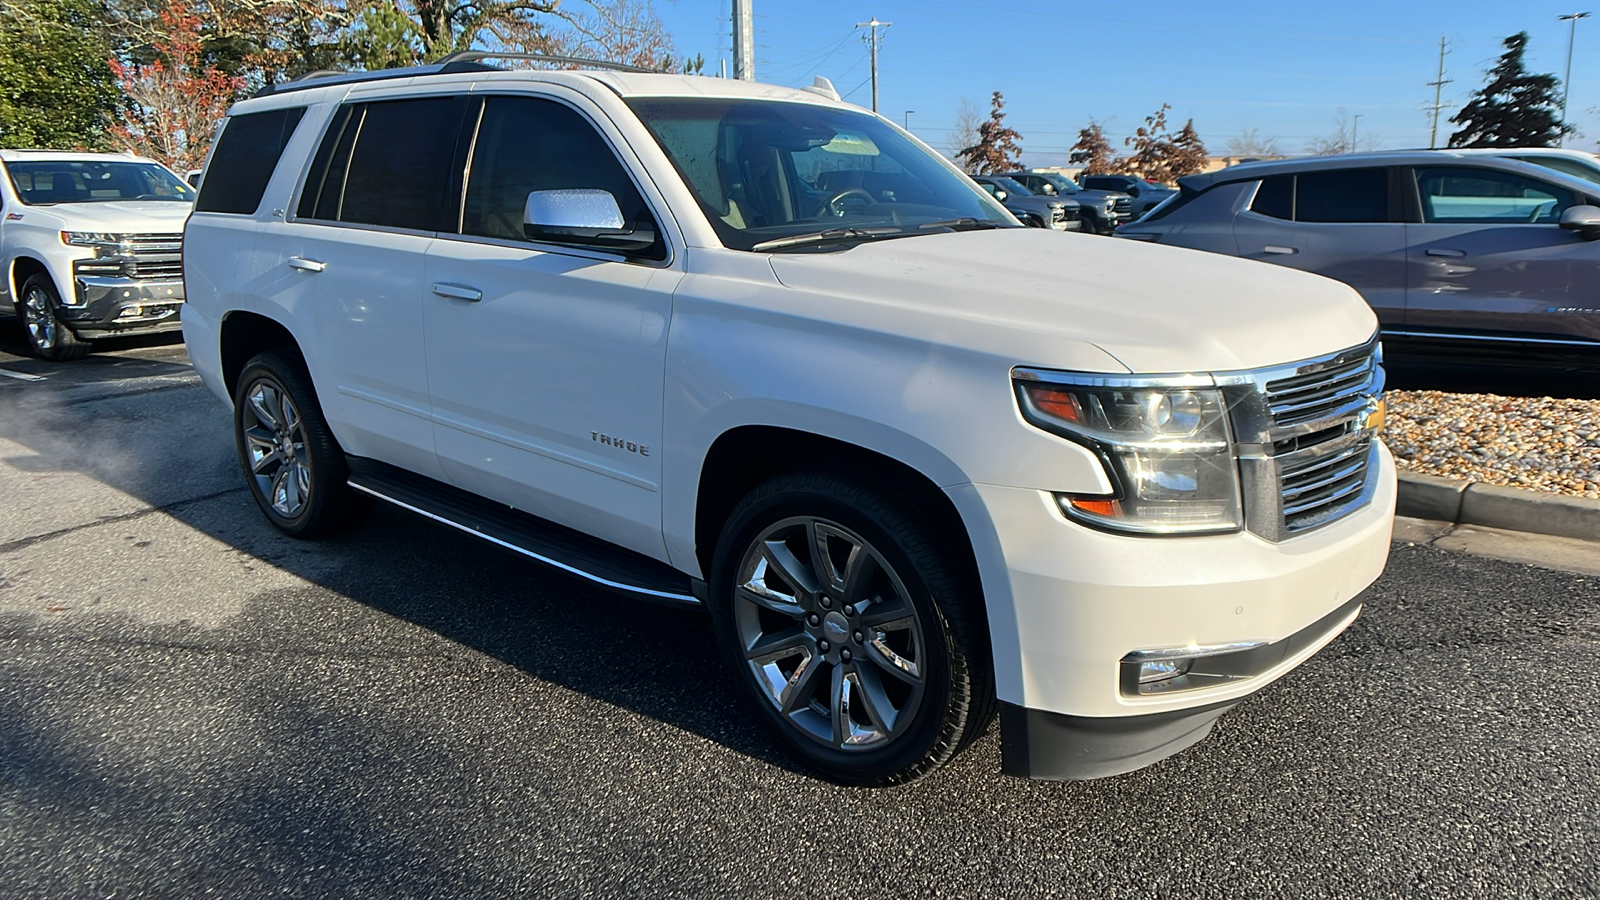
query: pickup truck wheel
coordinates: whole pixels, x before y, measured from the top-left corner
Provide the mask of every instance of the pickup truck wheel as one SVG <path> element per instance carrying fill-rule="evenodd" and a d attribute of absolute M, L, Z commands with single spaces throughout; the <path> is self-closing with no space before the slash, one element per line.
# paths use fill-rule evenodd
<path fill-rule="evenodd" d="M 993 709 L 992 684 L 986 652 L 979 644 L 946 549 L 916 516 L 855 476 L 825 472 L 784 475 L 757 488 L 733 511 L 715 554 L 711 609 L 718 640 L 759 715 L 785 747 L 830 778 L 846 784 L 885 785 L 912 781 L 940 766 L 986 728 Z"/>
<path fill-rule="evenodd" d="M 90 348 L 88 343 L 78 338 L 68 327 L 61 323 L 56 313 L 60 300 L 52 280 L 45 273 L 36 273 L 24 281 L 17 306 L 30 351 L 40 358 L 52 361 L 68 361 L 80 358 L 87 354 Z"/>
<path fill-rule="evenodd" d="M 234 399 L 236 441 L 240 461 L 253 497 L 272 524 L 289 536 L 308 539 L 326 536 L 349 528 L 370 506 L 370 501 L 347 486 L 348 468 L 345 457 L 325 422 L 309 379 L 298 360 L 277 350 L 256 355 L 242 371 Z"/>

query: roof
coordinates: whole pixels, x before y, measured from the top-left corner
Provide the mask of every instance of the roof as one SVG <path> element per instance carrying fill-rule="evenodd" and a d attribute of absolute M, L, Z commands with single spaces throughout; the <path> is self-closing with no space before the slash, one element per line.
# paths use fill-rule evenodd
<path fill-rule="evenodd" d="M 1388 151 L 1295 158 L 1245 163 L 1207 173 L 1179 178 L 1179 186 L 1187 191 L 1202 191 L 1214 185 L 1261 179 L 1275 175 L 1315 171 L 1405 165 L 1435 165 L 1448 160 L 1463 161 L 1470 158 L 1474 166 L 1493 168 L 1536 176 L 1542 180 L 1568 182 L 1568 186 L 1581 185 L 1583 194 L 1593 194 L 1595 185 L 1547 168 L 1490 154 L 1467 154 L 1454 150 L 1410 150 L 1406 151 Z"/>

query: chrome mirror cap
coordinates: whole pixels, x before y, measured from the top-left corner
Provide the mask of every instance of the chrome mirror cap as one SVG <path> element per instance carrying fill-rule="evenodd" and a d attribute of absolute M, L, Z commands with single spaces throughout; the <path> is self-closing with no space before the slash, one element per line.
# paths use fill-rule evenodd
<path fill-rule="evenodd" d="M 530 192 L 526 201 L 523 224 L 529 226 L 563 229 L 596 229 L 619 230 L 625 227 L 624 219 L 616 200 L 610 192 L 597 189 L 562 189 Z"/>

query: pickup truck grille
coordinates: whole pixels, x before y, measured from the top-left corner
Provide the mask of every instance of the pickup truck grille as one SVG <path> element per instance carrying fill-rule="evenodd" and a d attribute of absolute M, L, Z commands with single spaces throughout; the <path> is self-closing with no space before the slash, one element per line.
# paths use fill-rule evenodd
<path fill-rule="evenodd" d="M 170 234 L 134 234 L 124 236 L 123 253 L 125 261 L 125 271 L 130 278 L 160 280 L 182 279 L 182 233 Z"/>
<path fill-rule="evenodd" d="M 1132 205 L 1131 198 L 1125 197 L 1121 197 L 1114 200 L 1114 212 L 1119 214 L 1126 213 L 1131 213 Z"/>
<path fill-rule="evenodd" d="M 1341 353 L 1288 366 L 1248 373 L 1232 403 L 1236 439 L 1256 449 L 1241 455 L 1248 528 L 1268 540 L 1281 540 L 1325 526 L 1366 505 L 1371 499 L 1370 467 L 1375 457 L 1375 436 L 1367 422 L 1385 381 L 1376 341 Z"/>
<path fill-rule="evenodd" d="M 1076 221 L 1080 218 L 1081 207 L 1066 207 L 1054 210 L 1054 219 L 1057 221 Z"/>

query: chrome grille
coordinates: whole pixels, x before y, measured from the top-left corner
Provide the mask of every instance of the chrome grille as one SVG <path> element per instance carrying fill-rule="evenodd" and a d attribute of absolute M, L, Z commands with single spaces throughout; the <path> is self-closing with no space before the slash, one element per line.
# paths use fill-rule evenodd
<path fill-rule="evenodd" d="M 159 280 L 181 279 L 182 275 L 182 233 L 169 234 L 132 234 L 124 236 L 122 251 L 127 275 L 133 278 Z"/>
<path fill-rule="evenodd" d="M 1241 470 L 1246 496 L 1247 521 L 1251 531 L 1270 540 L 1282 540 L 1333 522 L 1367 504 L 1372 494 L 1369 468 L 1375 456 L 1374 436 L 1366 424 L 1374 399 L 1381 393 L 1384 379 L 1376 341 L 1336 354 L 1283 367 L 1248 373 L 1234 382 L 1239 385 L 1231 405 L 1236 438 L 1241 444 Z"/>
<path fill-rule="evenodd" d="M 1118 213 L 1124 213 L 1131 212 L 1131 198 L 1125 197 L 1121 197 L 1114 200 L 1114 211 Z"/>

